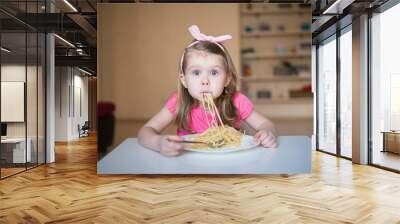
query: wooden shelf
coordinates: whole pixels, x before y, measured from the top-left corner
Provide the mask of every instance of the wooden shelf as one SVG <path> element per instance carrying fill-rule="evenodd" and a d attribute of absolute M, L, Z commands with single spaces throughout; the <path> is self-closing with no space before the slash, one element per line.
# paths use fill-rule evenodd
<path fill-rule="evenodd" d="M 244 15 L 271 15 L 290 14 L 311 14 L 311 10 L 309 9 L 300 9 L 296 8 L 298 9 L 283 9 L 265 10 L 261 9 L 247 10 L 241 10 L 241 14 Z"/>
<path fill-rule="evenodd" d="M 300 101 L 287 103 L 283 101 L 272 103 L 258 102 L 254 102 L 254 109 L 258 112 L 269 118 L 282 118 L 287 119 L 285 118 L 298 119 L 300 118 L 305 119 L 311 119 L 312 121 L 313 115 L 313 100 L 306 100 L 308 101 L 298 102 Z"/>
<path fill-rule="evenodd" d="M 244 7 L 240 9 L 241 21 L 241 35 L 243 51 L 246 53 L 241 53 L 242 65 L 250 66 L 253 71 L 251 76 L 240 76 L 239 81 L 250 96 L 255 108 L 267 116 L 300 117 L 313 117 L 313 99 L 312 94 L 304 94 L 293 90 L 299 90 L 306 86 L 311 85 L 312 79 L 310 72 L 302 70 L 298 75 L 273 75 L 274 62 L 284 61 L 295 62 L 293 59 L 297 59 L 296 65 L 303 67 L 303 64 L 307 65 L 311 57 L 311 50 L 299 45 L 303 43 L 309 43 L 304 39 L 311 38 L 311 31 L 303 31 L 293 23 L 308 21 L 312 9 L 308 8 L 293 7 L 289 8 L 280 8 L 264 5 L 266 6 L 254 7 L 250 10 Z M 259 30 L 255 22 L 268 21 L 270 30 Z M 265 70 L 256 70 L 257 66 L 252 64 L 254 59 L 257 64 L 268 66 L 270 73 L 265 73 Z M 260 91 L 267 94 L 269 91 L 271 99 L 257 97 Z M 246 25 L 253 28 L 251 32 L 245 32 Z M 278 25 L 285 27 L 283 30 L 277 30 Z M 266 45 L 263 41 L 267 41 L 271 40 L 271 44 Z M 284 42 L 278 45 L 274 42 Z M 294 98 L 288 96 L 299 96 Z M 291 20 L 294 17 L 296 21 Z"/>
<path fill-rule="evenodd" d="M 286 53 L 279 54 L 275 53 L 248 53 L 246 54 L 242 54 L 242 59 L 246 60 L 261 59 L 275 59 L 294 58 L 302 58 L 311 57 L 311 53 L 305 53 L 300 54 Z"/>
<path fill-rule="evenodd" d="M 311 32 L 297 31 L 255 31 L 257 32 L 247 33 L 242 33 L 241 37 L 242 36 L 244 38 L 252 38 L 269 37 L 273 37 L 292 36 L 304 36 L 311 35 Z"/>
<path fill-rule="evenodd" d="M 241 77 L 240 77 L 242 81 L 253 82 L 281 82 L 300 81 L 311 81 L 311 77 L 301 77 L 297 76 L 291 77 L 269 77 L 251 76 L 243 76 Z"/>
<path fill-rule="evenodd" d="M 306 104 L 313 103 L 313 97 L 306 97 L 302 98 L 295 99 L 283 100 L 272 100 L 266 101 L 268 100 L 262 101 L 258 100 L 254 100 L 254 105 L 257 106 L 261 106 L 271 104 Z"/>

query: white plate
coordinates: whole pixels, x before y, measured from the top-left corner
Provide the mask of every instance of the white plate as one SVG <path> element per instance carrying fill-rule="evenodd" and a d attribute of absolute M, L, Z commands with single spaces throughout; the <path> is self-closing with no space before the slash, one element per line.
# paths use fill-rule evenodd
<path fill-rule="evenodd" d="M 253 148 L 258 146 L 254 140 L 254 137 L 249 135 L 243 135 L 241 139 L 241 143 L 239 146 L 235 147 L 229 146 L 231 147 L 211 148 L 207 147 L 203 148 L 190 148 L 190 143 L 186 148 L 185 146 L 185 150 L 189 151 L 207 153 L 221 153 L 234 152 Z M 186 140 L 189 138 L 192 138 L 200 134 L 194 134 L 192 135 L 187 135 L 182 137 Z"/>

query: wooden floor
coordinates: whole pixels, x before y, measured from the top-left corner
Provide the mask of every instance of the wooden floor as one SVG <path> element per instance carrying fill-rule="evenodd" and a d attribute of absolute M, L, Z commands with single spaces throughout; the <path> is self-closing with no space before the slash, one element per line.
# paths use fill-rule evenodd
<path fill-rule="evenodd" d="M 0 181 L 0 223 L 174 223 L 320 223 L 400 223 L 400 175 L 369 166 L 352 165 L 350 161 L 336 158 L 319 152 L 313 152 L 313 173 L 293 176 L 266 175 L 252 176 L 242 175 L 228 176 L 196 175 L 174 176 L 136 176 L 132 175 L 100 176 L 96 175 L 96 144 L 94 136 L 66 144 L 56 144 L 56 163 L 39 167 Z"/>
<path fill-rule="evenodd" d="M 1 168 L 1 178 L 4 178 L 24 171 L 28 169 L 32 169 L 36 167 L 38 165 L 35 163 L 27 163 L 27 167 L 25 169 L 25 164 L 18 164 L 18 167 L 13 167 Z"/>
<path fill-rule="evenodd" d="M 1 168 L 1 176 L 2 178 L 5 177 L 21 172 L 26 170 L 24 166 L 23 168 L 17 167 L 19 168 Z"/>
<path fill-rule="evenodd" d="M 376 164 L 387 167 L 397 170 L 400 170 L 400 155 L 398 154 L 393 153 L 389 152 L 382 152 L 379 150 L 375 150 L 373 156 L 373 160 L 374 164 Z"/>

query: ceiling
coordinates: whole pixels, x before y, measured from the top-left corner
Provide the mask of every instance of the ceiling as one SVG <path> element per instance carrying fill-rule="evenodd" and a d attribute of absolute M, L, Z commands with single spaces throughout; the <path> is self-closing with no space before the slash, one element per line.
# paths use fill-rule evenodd
<path fill-rule="evenodd" d="M 352 18 L 356 17 L 364 13 L 367 13 L 375 9 L 388 1 L 389 0 L 311 0 L 312 10 L 312 32 L 313 42 L 318 37 L 322 35 L 328 36 L 330 35 L 325 33 L 337 31 L 334 29 L 340 29 L 343 24 L 351 23 Z"/>
<path fill-rule="evenodd" d="M 383 4 L 386 0 L 278 0 L 228 1 L 220 0 L 216 1 L 210 0 L 194 0 L 190 1 L 176 0 L 172 1 L 164 0 L 38 0 L 32 1 L 10 0 L 0 0 L 0 18 L 2 34 L 2 45 L 12 49 L 14 56 L 23 55 L 28 51 L 28 59 L 30 53 L 34 53 L 37 45 L 33 35 L 28 35 L 28 46 L 25 50 L 25 31 L 53 32 L 62 38 L 55 38 L 56 65 L 69 66 L 80 66 L 96 73 L 97 43 L 97 3 L 119 3 L 184 2 L 221 2 L 264 3 L 304 3 L 312 5 L 313 19 L 313 37 L 320 34 L 325 29 L 346 14 L 354 14 Z M 342 2 L 343 7 L 340 13 L 336 13 L 324 14 L 324 11 L 337 1 Z M 75 46 L 72 46 L 61 39 L 66 40 Z"/>
<path fill-rule="evenodd" d="M 97 44 L 96 35 L 97 20 L 96 13 L 97 0 L 46 0 L 31 1 L 11 0 L 0 0 L 0 18 L 2 35 L 1 38 L 3 46 L 13 51 L 6 54 L 2 51 L 2 60 L 17 63 L 25 60 L 25 55 L 29 61 L 37 56 L 36 51 L 43 49 L 43 44 L 37 44 L 37 35 L 44 32 L 53 32 L 59 36 L 55 38 L 55 45 L 56 65 L 69 66 L 78 66 L 91 72 L 96 74 L 96 63 L 97 53 L 96 48 Z M 61 39 L 67 40 L 70 44 L 68 44 Z M 28 35 L 24 35 L 27 30 Z"/>

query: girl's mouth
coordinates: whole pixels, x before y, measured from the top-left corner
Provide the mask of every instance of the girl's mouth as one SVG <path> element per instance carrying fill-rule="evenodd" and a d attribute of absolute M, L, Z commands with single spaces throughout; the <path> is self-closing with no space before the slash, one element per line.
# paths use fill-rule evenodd
<path fill-rule="evenodd" d="M 201 92 L 201 95 L 203 98 L 207 96 L 208 95 L 212 96 L 212 93 L 207 91 L 205 92 Z"/>

